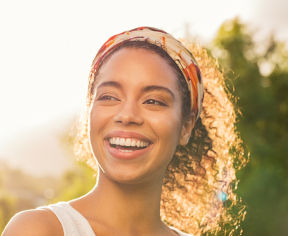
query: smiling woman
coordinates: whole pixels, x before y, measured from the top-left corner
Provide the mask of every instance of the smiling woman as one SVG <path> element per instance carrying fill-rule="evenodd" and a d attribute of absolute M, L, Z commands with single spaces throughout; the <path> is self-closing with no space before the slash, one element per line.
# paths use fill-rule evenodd
<path fill-rule="evenodd" d="M 80 124 L 80 130 L 75 147 L 76 153 L 98 172 L 97 183 L 93 190 L 81 198 L 44 207 L 18 214 L 13 218 L 4 231 L 3 236 L 18 235 L 52 235 L 71 236 L 142 235 L 165 236 L 194 234 L 199 235 L 205 232 L 217 232 L 225 229 L 227 223 L 237 225 L 240 220 L 233 218 L 229 210 L 239 202 L 232 190 L 232 182 L 236 181 L 234 165 L 237 159 L 239 167 L 245 163 L 239 138 L 234 128 L 235 118 L 234 108 L 225 90 L 223 77 L 215 63 L 203 49 L 194 46 L 190 47 L 199 61 L 199 66 L 192 54 L 178 41 L 164 31 L 147 27 L 141 27 L 113 36 L 102 46 L 93 62 L 89 78 L 87 101 L 87 110 Z"/>

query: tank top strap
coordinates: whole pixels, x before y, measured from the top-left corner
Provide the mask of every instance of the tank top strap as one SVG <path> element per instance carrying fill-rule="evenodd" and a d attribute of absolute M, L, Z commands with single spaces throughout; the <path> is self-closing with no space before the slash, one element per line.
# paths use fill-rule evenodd
<path fill-rule="evenodd" d="M 174 227 L 170 226 L 169 227 L 180 236 L 194 236 L 190 234 L 187 234 L 181 231 Z"/>
<path fill-rule="evenodd" d="M 96 236 L 92 228 L 86 218 L 69 204 L 70 203 L 64 202 L 61 202 L 47 206 L 40 207 L 37 209 L 48 209 L 54 213 L 60 222 L 62 226 L 64 232 L 64 236 Z M 170 226 L 170 228 L 180 236 L 192 236 L 194 235 L 187 234 L 182 232 L 176 228 Z"/>
<path fill-rule="evenodd" d="M 47 209 L 53 212 L 56 216 L 60 222 L 62 226 L 64 232 L 64 236 L 95 236 L 94 232 L 86 218 L 66 202 L 58 202 L 60 203 L 50 205 L 48 206 L 39 207 L 38 209 Z"/>

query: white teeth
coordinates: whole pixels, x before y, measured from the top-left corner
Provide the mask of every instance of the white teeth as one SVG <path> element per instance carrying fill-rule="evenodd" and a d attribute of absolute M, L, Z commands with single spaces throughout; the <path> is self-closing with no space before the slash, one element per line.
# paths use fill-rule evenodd
<path fill-rule="evenodd" d="M 115 144 L 118 145 L 120 144 L 120 139 L 118 138 L 116 138 Z"/>
<path fill-rule="evenodd" d="M 149 144 L 149 142 L 142 141 L 138 140 L 131 140 L 131 138 L 124 139 L 126 138 L 122 138 L 116 137 L 118 138 L 113 137 L 115 138 L 109 138 L 109 140 L 108 140 L 110 144 L 120 145 L 122 146 L 143 147 L 147 147 Z"/>
<path fill-rule="evenodd" d="M 125 139 L 123 138 L 120 139 L 120 144 L 121 146 L 125 146 Z"/>
<path fill-rule="evenodd" d="M 136 145 L 136 141 L 134 139 L 131 144 L 132 147 L 135 147 Z"/>
<path fill-rule="evenodd" d="M 125 146 L 130 146 L 131 144 L 131 139 L 128 138 L 125 143 Z"/>
<path fill-rule="evenodd" d="M 140 141 L 138 140 L 136 144 L 138 148 L 139 146 L 140 148 Z"/>

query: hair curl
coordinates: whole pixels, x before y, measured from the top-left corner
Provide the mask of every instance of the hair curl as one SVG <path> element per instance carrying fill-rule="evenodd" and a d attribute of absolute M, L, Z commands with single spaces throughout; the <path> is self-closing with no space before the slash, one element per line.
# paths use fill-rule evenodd
<path fill-rule="evenodd" d="M 175 154 L 167 168 L 162 189 L 160 217 L 168 224 L 172 225 L 186 232 L 198 235 L 205 233 L 216 233 L 220 232 L 232 234 L 239 226 L 240 221 L 244 219 L 245 212 L 240 200 L 233 191 L 237 182 L 235 172 L 246 164 L 242 142 L 235 128 L 236 114 L 232 100 L 232 96 L 225 86 L 223 75 L 220 71 L 217 61 L 209 56 L 206 50 L 192 44 L 186 46 L 192 52 L 198 62 L 204 81 L 204 99 L 201 117 L 196 122 L 187 146 L 177 146 Z M 80 118 L 78 134 L 75 141 L 74 150 L 79 160 L 83 160 L 97 172 L 97 163 L 93 156 L 90 146 L 88 132 L 88 117 L 93 98 L 94 83 L 98 73 L 90 75 L 86 105 L 86 110 Z M 177 78 L 178 85 L 182 93 L 182 118 L 186 119 L 190 113 L 190 101 L 188 87 L 181 71 L 165 50 L 154 43 L 139 41 L 131 41 L 120 46 L 107 56 L 101 63 L 121 48 L 141 48 L 160 55 L 173 69 Z M 237 207 L 235 215 L 235 206 Z"/>

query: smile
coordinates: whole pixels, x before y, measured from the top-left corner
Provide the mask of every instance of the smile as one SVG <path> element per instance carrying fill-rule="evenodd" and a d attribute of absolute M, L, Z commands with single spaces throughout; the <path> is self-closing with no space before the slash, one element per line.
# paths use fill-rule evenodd
<path fill-rule="evenodd" d="M 110 135 L 104 139 L 104 142 L 107 149 L 110 154 L 114 157 L 118 159 L 133 159 L 143 155 L 144 154 L 148 151 L 149 151 L 152 145 L 152 143 L 148 141 L 149 140 L 145 137 L 141 135 L 133 133 L 122 133 L 117 132 L 113 134 L 115 135 L 108 134 Z"/>
<path fill-rule="evenodd" d="M 149 142 L 140 140 L 138 139 L 125 138 L 117 137 L 112 137 L 114 138 L 109 138 L 109 140 L 110 146 L 115 147 L 118 145 L 124 147 L 131 147 L 144 148 L 148 146 L 149 144 Z"/>
<path fill-rule="evenodd" d="M 111 147 L 116 149 L 120 152 L 125 153 L 132 153 L 132 152 L 146 148 L 150 144 L 149 142 L 137 139 L 125 138 L 118 137 L 114 137 L 108 139 L 110 146 Z"/>

